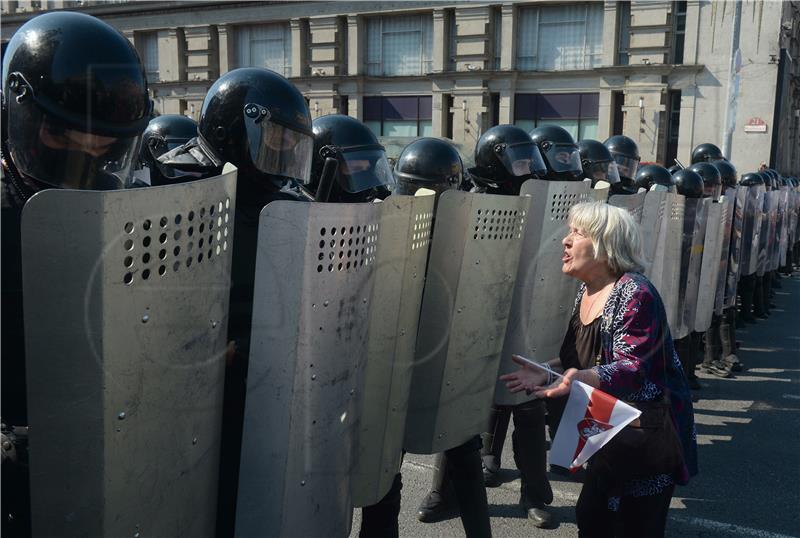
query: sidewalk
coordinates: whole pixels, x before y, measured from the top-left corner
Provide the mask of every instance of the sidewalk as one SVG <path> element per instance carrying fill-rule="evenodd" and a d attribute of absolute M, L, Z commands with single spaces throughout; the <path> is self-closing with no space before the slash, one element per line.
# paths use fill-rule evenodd
<path fill-rule="evenodd" d="M 700 372 L 703 389 L 696 392 L 695 414 L 697 423 L 700 464 L 700 473 L 689 486 L 676 488 L 666 534 L 671 537 L 714 537 L 745 536 L 769 538 L 800 537 L 800 353 L 800 277 L 781 278 L 782 289 L 776 291 L 771 318 L 736 331 L 741 344 L 739 356 L 746 369 L 731 379 L 720 379 Z M 578 534 L 573 509 L 582 485 L 567 478 L 549 474 L 555 498 L 551 510 L 559 523 L 556 529 L 540 530 L 529 523 L 518 508 L 519 480 L 513 461 L 510 430 L 502 459 L 506 482 L 501 487 L 487 489 L 494 537 L 573 537 Z M 407 455 L 403 468 L 403 498 L 399 533 L 404 537 L 455 537 L 464 535 L 459 518 L 435 524 L 418 523 L 415 511 L 430 486 L 432 456 Z M 360 510 L 356 509 L 351 536 L 358 535 Z"/>

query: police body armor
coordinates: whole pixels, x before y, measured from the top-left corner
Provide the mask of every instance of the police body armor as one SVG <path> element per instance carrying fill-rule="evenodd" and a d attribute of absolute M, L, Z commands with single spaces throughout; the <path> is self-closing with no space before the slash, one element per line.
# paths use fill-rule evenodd
<path fill-rule="evenodd" d="M 524 183 L 520 195 L 530 195 L 530 210 L 526 218 L 520 260 L 509 319 L 504 342 L 499 374 L 510 373 L 519 369 L 511 360 L 511 354 L 521 354 L 536 361 L 545 361 L 557 356 L 572 312 L 572 307 L 579 285 L 577 281 L 564 274 L 559 263 L 563 250 L 562 241 L 569 231 L 567 218 L 571 207 L 578 203 L 588 201 L 591 189 L 589 182 L 528 180 Z M 516 405 L 535 399 L 523 392 L 514 394 L 508 391 L 504 383 L 498 380 L 494 391 L 494 403 L 498 405 Z"/>
<path fill-rule="evenodd" d="M 524 227 L 528 214 L 529 198 L 520 196 L 503 196 L 446 191 L 439 198 L 423 297 L 405 436 L 405 448 L 412 453 L 434 453 L 458 446 L 484 430 L 490 411 L 517 272 Z"/>
<path fill-rule="evenodd" d="M 22 254 L 30 435 L 29 443 L 33 536 L 121 536 L 150 535 L 213 536 L 215 522 L 224 364 L 236 178 L 236 169 L 229 165 L 222 176 L 183 185 L 119 191 L 43 191 L 32 197 L 22 211 Z"/>

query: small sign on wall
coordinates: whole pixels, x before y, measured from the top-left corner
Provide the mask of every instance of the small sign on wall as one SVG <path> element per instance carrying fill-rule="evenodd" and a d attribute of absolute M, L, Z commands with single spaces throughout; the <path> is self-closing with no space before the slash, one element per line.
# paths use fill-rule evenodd
<path fill-rule="evenodd" d="M 744 131 L 747 133 L 767 133 L 767 124 L 763 119 L 755 117 L 757 118 L 750 118 L 747 122 L 744 127 Z"/>

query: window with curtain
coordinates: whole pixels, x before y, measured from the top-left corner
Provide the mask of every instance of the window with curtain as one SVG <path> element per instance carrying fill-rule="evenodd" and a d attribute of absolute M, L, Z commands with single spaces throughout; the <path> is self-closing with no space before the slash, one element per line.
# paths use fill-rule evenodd
<path fill-rule="evenodd" d="M 687 2 L 685 1 L 677 1 L 673 3 L 673 21 L 674 37 L 672 53 L 672 64 L 682 64 L 684 53 L 685 35 L 687 8 Z"/>
<path fill-rule="evenodd" d="M 432 136 L 432 96 L 398 96 L 396 97 L 364 97 L 364 123 L 373 130 L 376 136 L 397 137 Z"/>
<path fill-rule="evenodd" d="M 558 94 L 519 94 L 515 96 L 514 124 L 528 132 L 541 125 L 559 125 L 568 131 L 576 141 L 584 139 L 595 139 L 597 135 L 599 100 L 599 94 L 595 93 L 570 94 L 566 93 Z"/>
<path fill-rule="evenodd" d="M 516 68 L 522 70 L 555 71 L 589 69 L 600 65 L 602 60 L 602 44 L 603 4 L 599 2 L 520 8 L 518 19 L 518 35 L 516 57 Z"/>
<path fill-rule="evenodd" d="M 455 71 L 457 66 L 456 58 L 457 52 L 457 28 L 455 12 L 454 10 L 448 10 L 448 50 L 447 54 L 448 62 L 448 71 Z"/>
<path fill-rule="evenodd" d="M 494 34 L 493 69 L 498 70 L 501 68 L 502 32 L 502 8 L 494 8 L 493 14 L 494 24 Z"/>
<path fill-rule="evenodd" d="M 629 0 L 617 2 L 618 37 L 617 46 L 617 65 L 629 65 L 630 30 L 631 12 L 631 5 Z"/>
<path fill-rule="evenodd" d="M 367 18 L 366 28 L 367 38 L 366 71 L 368 75 L 383 76 L 421 75 L 432 71 L 432 49 L 433 21 L 432 14 L 426 14 Z"/>
<path fill-rule="evenodd" d="M 242 26 L 236 28 L 236 44 L 235 51 L 237 67 L 264 67 L 287 77 L 291 76 L 292 39 L 289 23 L 275 23 L 273 24 Z"/>
<path fill-rule="evenodd" d="M 141 35 L 141 56 L 147 80 L 150 83 L 154 83 L 159 82 L 158 40 L 158 36 L 157 32 L 148 32 Z"/>

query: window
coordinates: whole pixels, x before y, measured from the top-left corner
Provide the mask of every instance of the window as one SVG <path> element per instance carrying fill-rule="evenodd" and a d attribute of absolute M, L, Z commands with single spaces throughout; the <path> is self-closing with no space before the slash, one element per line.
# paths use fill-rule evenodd
<path fill-rule="evenodd" d="M 617 3 L 618 36 L 617 47 L 617 65 L 629 65 L 630 30 L 631 12 L 631 6 L 630 1 L 621 1 Z"/>
<path fill-rule="evenodd" d="M 155 83 L 159 81 L 158 41 L 158 36 L 157 32 L 148 32 L 141 35 L 141 54 L 147 80 L 150 83 Z"/>
<path fill-rule="evenodd" d="M 455 12 L 454 10 L 449 10 L 448 13 L 448 70 L 451 71 L 456 71 L 457 65 L 457 26 Z"/>
<path fill-rule="evenodd" d="M 501 68 L 502 33 L 502 8 L 494 8 L 493 14 L 494 24 L 494 39 L 493 62 L 493 69 L 498 70 Z"/>
<path fill-rule="evenodd" d="M 431 14 L 368 18 L 366 27 L 367 39 L 366 69 L 367 75 L 378 76 L 421 75 L 432 71 L 432 49 L 433 19 Z"/>
<path fill-rule="evenodd" d="M 397 137 L 432 136 L 432 98 L 428 96 L 404 96 L 402 97 L 364 97 L 364 123 L 372 129 L 376 136 Z"/>
<path fill-rule="evenodd" d="M 685 33 L 686 23 L 687 1 L 678 1 L 673 3 L 673 24 L 674 34 L 672 56 L 672 64 L 683 64 Z"/>
<path fill-rule="evenodd" d="M 521 70 L 554 71 L 588 69 L 600 65 L 602 60 L 603 3 L 589 3 L 520 8 L 518 20 L 518 39 L 516 55 L 516 67 Z"/>
<path fill-rule="evenodd" d="M 291 76 L 291 61 L 292 53 L 290 28 L 288 23 L 274 23 L 276 24 L 241 26 L 236 28 L 236 66 L 241 67 L 264 67 L 287 77 Z"/>
<path fill-rule="evenodd" d="M 576 141 L 583 139 L 594 139 L 597 135 L 599 100 L 599 93 L 588 93 L 584 94 L 516 94 L 515 99 L 514 124 L 528 132 L 541 125 L 559 125 L 568 131 Z"/>
<path fill-rule="evenodd" d="M 667 165 L 671 165 L 677 156 L 680 121 L 681 95 L 681 90 L 670 90 L 668 93 L 668 117 L 667 134 L 666 151 L 664 161 Z"/>

